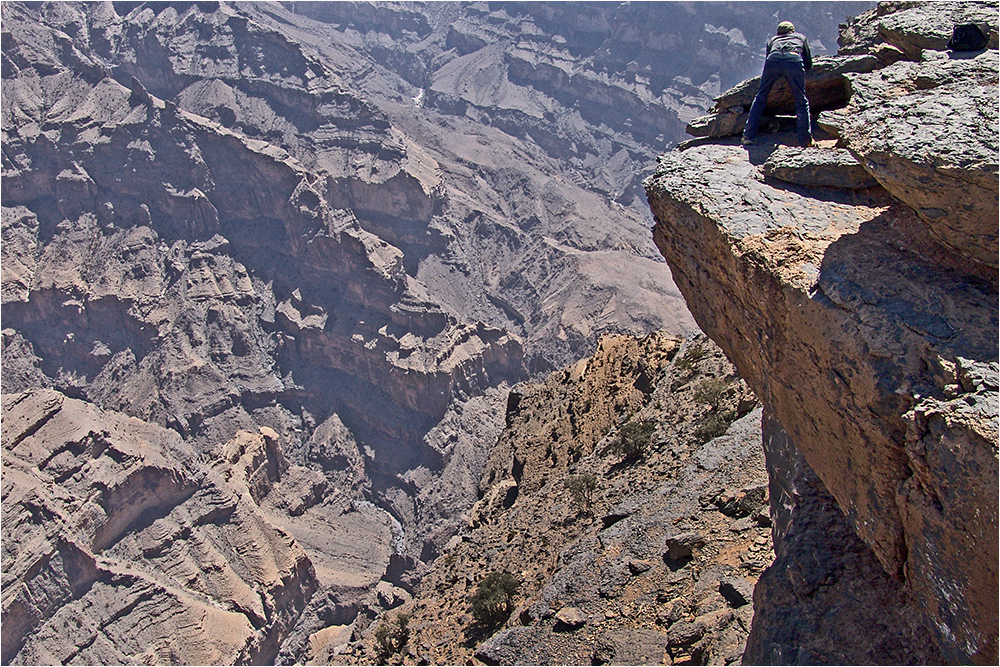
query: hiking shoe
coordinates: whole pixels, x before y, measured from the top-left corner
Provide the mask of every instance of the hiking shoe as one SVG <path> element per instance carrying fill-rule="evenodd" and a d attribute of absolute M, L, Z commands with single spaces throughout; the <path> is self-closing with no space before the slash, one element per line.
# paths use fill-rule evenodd
<path fill-rule="evenodd" d="M 754 139 L 751 139 L 744 137 L 741 140 L 741 145 L 745 146 L 749 146 L 754 145 L 755 141 Z"/>
<path fill-rule="evenodd" d="M 800 147 L 810 147 L 817 148 L 819 147 L 815 140 L 811 139 L 806 142 L 802 143 L 800 143 Z"/>

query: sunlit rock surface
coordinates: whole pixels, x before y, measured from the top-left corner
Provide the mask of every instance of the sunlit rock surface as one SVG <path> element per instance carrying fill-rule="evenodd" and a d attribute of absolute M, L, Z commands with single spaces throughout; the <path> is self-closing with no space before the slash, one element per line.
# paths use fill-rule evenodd
<path fill-rule="evenodd" d="M 913 643 L 913 660 L 991 663 L 996 660 L 997 616 L 997 156 L 996 107 L 997 84 L 996 3 L 929 3 L 923 7 L 884 3 L 847 27 L 844 35 L 863 35 L 869 54 L 893 45 L 911 57 L 866 73 L 845 73 L 851 95 L 842 111 L 840 143 L 879 185 L 861 190 L 810 182 L 809 154 L 830 151 L 833 141 L 804 151 L 775 148 L 770 140 L 749 148 L 706 144 L 663 156 L 658 171 L 646 184 L 656 221 L 655 237 L 699 325 L 722 347 L 764 403 L 766 417 L 775 422 L 769 452 L 773 502 L 780 487 L 786 498 L 773 507 L 779 532 L 794 536 L 799 505 L 815 521 L 816 498 L 827 491 L 901 593 L 884 596 L 889 610 L 909 616 L 911 604 L 934 637 L 939 658 Z M 912 50 L 931 22 L 918 17 L 941 14 L 954 21 L 991 12 L 992 48 L 976 53 L 946 53 L 940 41 Z M 832 649 L 790 636 L 790 629 L 764 617 L 755 630 L 753 661 L 807 661 Z M 761 605 L 793 590 L 783 604 L 807 606 L 812 587 L 793 578 L 779 586 L 777 569 L 761 592 Z M 856 660 L 874 659 L 879 649 L 862 642 Z M 793 545 L 782 547 L 776 533 L 776 551 L 795 561 Z M 803 550 L 822 548 L 800 536 Z M 860 578 L 868 566 L 850 559 Z M 808 481 L 812 469 L 822 485 Z M 863 50 L 854 39 L 850 53 Z"/>

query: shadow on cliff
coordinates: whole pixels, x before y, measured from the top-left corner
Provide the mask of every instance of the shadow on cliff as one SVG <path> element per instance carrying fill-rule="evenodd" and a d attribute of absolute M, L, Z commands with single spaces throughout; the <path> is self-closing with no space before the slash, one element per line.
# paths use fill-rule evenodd
<path fill-rule="evenodd" d="M 996 272 L 980 266 L 937 243 L 916 216 L 891 209 L 861 225 L 856 233 L 843 235 L 826 249 L 813 299 L 827 299 L 837 306 L 882 319 L 891 331 L 907 331 L 925 340 L 927 345 L 947 354 L 983 361 L 994 359 L 998 345 L 998 323 L 996 310 L 985 307 L 995 302 L 998 286 Z M 837 194 L 832 188 L 821 188 L 833 197 Z M 983 322 L 983 313 L 989 313 L 990 321 Z M 846 193 L 845 204 L 853 193 Z"/>

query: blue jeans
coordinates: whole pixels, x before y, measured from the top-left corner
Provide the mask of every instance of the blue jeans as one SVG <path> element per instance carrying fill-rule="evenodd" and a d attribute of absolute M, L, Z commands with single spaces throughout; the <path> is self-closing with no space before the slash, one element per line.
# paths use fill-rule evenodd
<path fill-rule="evenodd" d="M 779 78 L 785 78 L 789 85 L 793 94 L 797 123 L 797 137 L 800 144 L 808 144 L 811 140 L 811 123 L 809 105 L 805 92 L 805 70 L 801 60 L 783 59 L 768 59 L 765 63 L 758 91 L 751 106 L 743 137 L 748 140 L 752 140 L 756 137 L 770 91 Z"/>

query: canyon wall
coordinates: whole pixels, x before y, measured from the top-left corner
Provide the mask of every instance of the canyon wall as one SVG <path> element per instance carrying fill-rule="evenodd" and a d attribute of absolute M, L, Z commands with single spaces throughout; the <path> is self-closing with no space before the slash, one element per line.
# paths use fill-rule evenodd
<path fill-rule="evenodd" d="M 174 431 L 99 408 L 51 390 L 4 394 L 3 469 L 3 663 L 8 664 L 140 664 L 187 663 L 202 664 L 271 662 L 318 584 L 314 568 L 301 545 L 267 519 L 261 505 L 288 471 L 273 430 L 239 434 L 210 460 L 198 456 Z"/>
<path fill-rule="evenodd" d="M 924 629 L 902 627 L 904 637 L 930 633 L 935 646 L 912 643 L 916 661 L 992 664 L 997 660 L 997 329 L 997 4 L 973 3 L 883 3 L 843 27 L 841 55 L 819 62 L 842 83 L 841 103 L 817 101 L 819 148 L 787 148 L 788 131 L 746 149 L 725 138 L 739 129 L 716 122 L 715 137 L 691 142 L 685 149 L 666 154 L 645 186 L 656 221 L 655 238 L 700 327 L 722 347 L 764 404 L 777 563 L 762 579 L 756 594 L 758 613 L 745 660 L 773 663 L 810 661 L 823 654 L 866 662 L 885 654 L 863 614 L 837 619 L 858 627 L 858 655 L 840 653 L 814 630 L 834 620 L 822 607 L 863 581 L 895 616 L 915 617 Z M 985 22 L 988 47 L 973 53 L 946 50 L 954 24 Z M 864 551 L 815 536 L 824 520 L 843 538 L 838 522 L 846 521 L 882 568 L 865 563 Z M 816 557 L 842 559 L 833 570 L 808 566 L 810 550 Z M 720 96 L 714 115 L 738 113 L 727 95 Z M 860 56 L 870 58 L 866 68 L 842 67 Z M 832 496 L 841 512 L 821 518 Z"/>
<path fill-rule="evenodd" d="M 502 428 L 509 386 L 588 356 L 608 332 L 689 334 L 697 328 L 649 234 L 649 208 L 637 193 L 658 152 L 681 139 L 685 124 L 705 111 L 718 91 L 759 66 L 759 47 L 780 4 L 711 3 L 700 13 L 687 4 L 439 3 L 2 3 L 2 309 L 4 632 L 3 661 L 185 662 L 298 661 L 309 651 L 318 654 L 412 594 L 421 569 L 445 550 L 479 497 L 482 470 Z M 870 3 L 805 8 L 800 23 L 821 51 L 840 15 Z M 209 628 L 189 648 L 176 645 L 176 636 L 198 622 Z M 177 617 L 131 636 L 150 616 Z"/>

